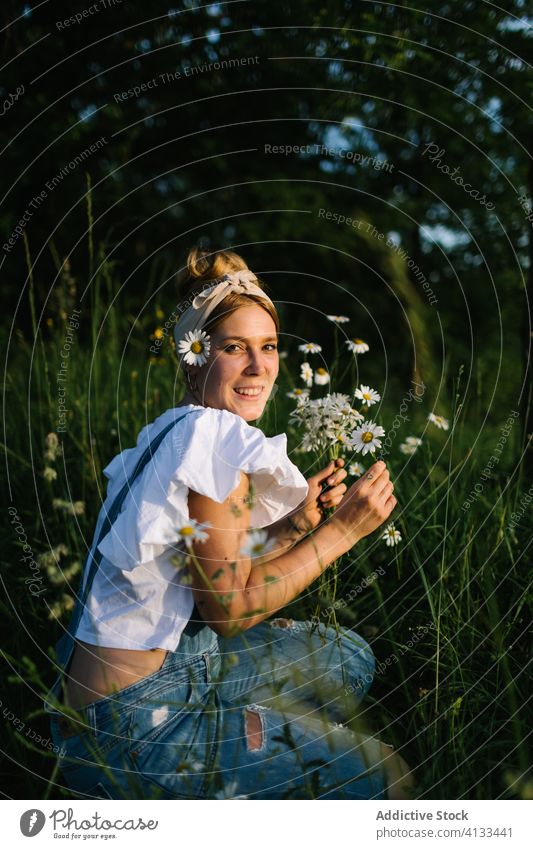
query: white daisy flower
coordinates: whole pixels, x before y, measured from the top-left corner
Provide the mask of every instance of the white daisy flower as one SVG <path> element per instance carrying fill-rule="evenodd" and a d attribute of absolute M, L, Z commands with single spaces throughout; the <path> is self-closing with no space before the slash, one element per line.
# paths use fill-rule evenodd
<path fill-rule="evenodd" d="M 308 387 L 312 386 L 313 380 L 313 370 L 308 362 L 301 363 L 300 377 L 305 383 Z"/>
<path fill-rule="evenodd" d="M 310 394 L 309 389 L 296 388 L 286 393 L 286 396 L 303 404 L 308 400 Z"/>
<path fill-rule="evenodd" d="M 437 415 L 432 412 L 428 414 L 428 420 L 433 423 L 439 428 L 445 430 L 449 430 L 449 421 L 445 418 L 439 415 Z"/>
<path fill-rule="evenodd" d="M 340 429 L 337 435 L 336 442 L 345 448 L 350 448 L 350 439 L 346 432 Z"/>
<path fill-rule="evenodd" d="M 223 789 L 215 793 L 215 799 L 219 799 L 223 800 L 230 799 L 248 799 L 248 796 L 244 794 L 235 795 L 238 788 L 238 784 L 237 781 L 232 781 L 227 784 Z"/>
<path fill-rule="evenodd" d="M 354 462 L 348 466 L 348 472 L 350 476 L 360 477 L 364 473 L 365 469 L 360 463 Z"/>
<path fill-rule="evenodd" d="M 275 544 L 275 539 L 269 539 L 268 532 L 265 530 L 258 529 L 248 531 L 246 541 L 239 551 L 243 556 L 252 558 L 262 556 L 273 548 Z"/>
<path fill-rule="evenodd" d="M 404 443 L 399 444 L 399 450 L 406 455 L 410 455 L 414 454 L 422 443 L 422 439 L 417 437 L 411 436 L 407 436 Z"/>
<path fill-rule="evenodd" d="M 387 526 L 384 533 L 381 538 L 386 541 L 386 545 L 389 547 L 397 545 L 402 539 L 400 532 L 396 529 L 394 523 L 387 524 Z"/>
<path fill-rule="evenodd" d="M 381 396 L 373 389 L 368 386 L 362 385 L 354 391 L 355 398 L 356 397 L 363 401 L 366 406 L 370 406 L 375 403 L 381 400 Z"/>
<path fill-rule="evenodd" d="M 348 410 L 350 400 L 347 394 L 340 393 L 330 393 L 328 397 L 328 401 L 331 407 L 339 407 L 337 408 L 346 407 Z"/>
<path fill-rule="evenodd" d="M 84 515 L 85 509 L 85 502 L 79 501 L 74 502 L 65 500 L 58 498 L 54 498 L 52 501 L 52 507 L 67 514 L 77 516 Z"/>
<path fill-rule="evenodd" d="M 350 351 L 357 354 L 361 354 L 369 351 L 369 345 L 359 338 L 355 338 L 350 340 L 345 340 L 345 344 L 347 345 Z"/>
<path fill-rule="evenodd" d="M 329 383 L 330 379 L 330 375 L 325 368 L 320 367 L 316 369 L 315 374 L 314 381 L 315 379 L 315 384 L 320 385 L 325 385 Z"/>
<path fill-rule="evenodd" d="M 348 322 L 350 320 L 348 317 L 341 315 L 327 315 L 326 317 L 331 321 L 339 324 Z"/>
<path fill-rule="evenodd" d="M 320 432 L 322 437 L 321 441 L 325 445 L 336 445 L 340 444 L 349 447 L 349 438 L 346 431 L 346 423 L 351 424 L 353 427 L 354 422 L 337 421 L 331 418 L 325 418 L 320 422 L 315 420 L 314 427 Z M 309 426 L 313 427 L 313 423 L 309 422 Z"/>
<path fill-rule="evenodd" d="M 378 437 L 385 436 L 385 431 L 382 427 L 371 421 L 364 421 L 361 426 L 355 429 L 351 434 L 352 448 L 356 451 L 361 452 L 363 456 L 369 452 L 373 453 L 375 449 L 381 447 L 381 442 Z"/>
<path fill-rule="evenodd" d="M 298 346 L 299 350 L 305 353 L 320 353 L 322 350 L 321 346 L 317 344 L 312 342 L 308 342 Z"/>
<path fill-rule="evenodd" d="M 204 764 L 198 760 L 185 760 L 180 762 L 176 768 L 176 772 L 188 774 L 193 773 L 199 773 L 203 772 L 206 768 Z"/>
<path fill-rule="evenodd" d="M 185 335 L 184 339 L 180 340 L 178 346 L 178 354 L 184 354 L 184 361 L 190 365 L 197 365 L 201 366 L 206 363 L 208 357 L 210 352 L 210 336 L 203 331 L 188 331 Z"/>
<path fill-rule="evenodd" d="M 210 522 L 203 523 L 199 523 L 195 520 L 191 518 L 181 526 L 175 529 L 179 538 L 184 541 L 187 547 L 189 548 L 193 541 L 205 542 L 209 536 L 204 529 L 211 526 Z"/>

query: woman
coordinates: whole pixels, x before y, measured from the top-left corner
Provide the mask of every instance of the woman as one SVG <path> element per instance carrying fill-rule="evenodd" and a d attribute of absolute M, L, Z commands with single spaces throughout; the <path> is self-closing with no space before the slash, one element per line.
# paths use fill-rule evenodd
<path fill-rule="evenodd" d="M 386 520 L 397 503 L 385 464 L 379 461 L 347 492 L 342 459 L 306 480 L 287 456 L 285 434 L 269 438 L 249 423 L 260 418 L 278 375 L 277 336 L 280 328 L 275 306 L 240 256 L 228 250 L 209 255 L 194 247 L 188 256 L 184 306 L 175 328 L 177 350 L 189 389 L 182 401 L 142 430 L 136 447 L 119 453 L 105 470 L 109 483 L 70 627 L 57 646 L 60 674 L 45 700 L 63 775 L 76 795 L 110 798 L 407 798 L 412 781 L 405 762 L 386 745 L 341 723 L 353 706 L 346 696 L 355 692 L 357 705 L 369 688 L 376 662 L 368 645 L 351 629 L 312 628 L 310 623 L 270 617 L 303 592 L 334 561 Z M 268 541 L 258 537 L 257 528 L 267 528 Z M 337 507 L 326 521 L 324 507 Z"/>

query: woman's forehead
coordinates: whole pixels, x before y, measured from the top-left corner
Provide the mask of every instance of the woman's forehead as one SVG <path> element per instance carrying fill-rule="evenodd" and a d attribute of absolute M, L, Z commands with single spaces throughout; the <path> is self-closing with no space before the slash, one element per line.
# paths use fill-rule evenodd
<path fill-rule="evenodd" d="M 216 328 L 216 332 L 218 339 L 223 338 L 237 336 L 240 338 L 254 337 L 258 339 L 268 336 L 270 338 L 277 338 L 277 333 L 275 323 L 266 310 L 259 306 L 255 305 L 252 306 L 240 307 L 224 319 Z"/>

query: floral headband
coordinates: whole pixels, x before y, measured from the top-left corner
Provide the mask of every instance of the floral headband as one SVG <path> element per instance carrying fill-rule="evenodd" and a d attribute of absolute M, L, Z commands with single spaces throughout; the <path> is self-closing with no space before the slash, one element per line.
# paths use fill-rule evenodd
<path fill-rule="evenodd" d="M 210 315 L 219 303 L 231 292 L 256 295 L 273 304 L 270 298 L 255 282 L 258 278 L 249 270 L 244 270 L 226 274 L 217 282 L 207 287 L 200 293 L 196 295 L 191 304 L 182 315 L 174 327 L 174 336 L 177 352 L 188 364 L 201 366 L 206 362 L 210 352 L 210 336 L 201 330 Z"/>

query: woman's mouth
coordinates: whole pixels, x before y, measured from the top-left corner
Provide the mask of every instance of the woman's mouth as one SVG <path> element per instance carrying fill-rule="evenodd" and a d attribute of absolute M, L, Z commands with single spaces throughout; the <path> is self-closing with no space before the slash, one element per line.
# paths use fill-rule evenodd
<path fill-rule="evenodd" d="M 258 387 L 234 387 L 233 389 L 240 397 L 248 399 L 257 399 L 262 393 L 265 387 L 262 386 Z"/>

